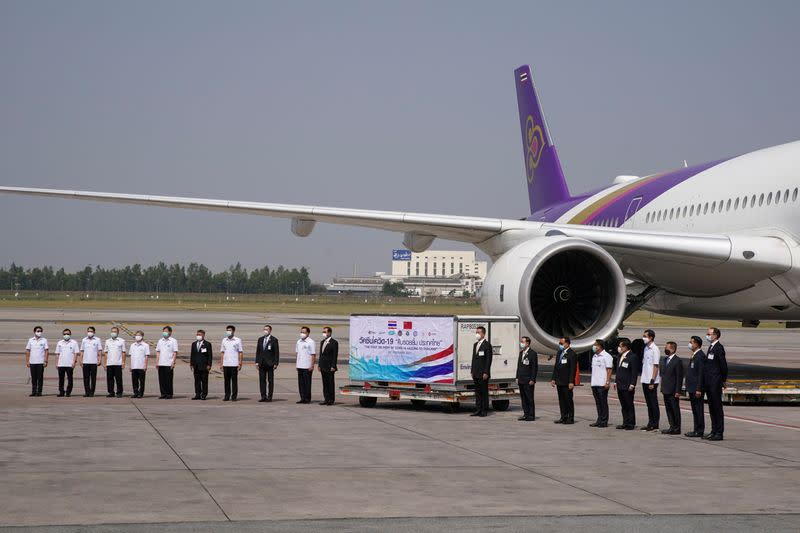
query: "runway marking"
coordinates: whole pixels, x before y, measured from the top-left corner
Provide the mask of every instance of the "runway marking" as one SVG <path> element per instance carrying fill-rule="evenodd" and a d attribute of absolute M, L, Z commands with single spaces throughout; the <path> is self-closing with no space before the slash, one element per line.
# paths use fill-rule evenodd
<path fill-rule="evenodd" d="M 762 421 L 750 418 L 727 414 L 723 417 L 727 419 L 745 422 L 754 424 L 791 430 L 800 431 L 800 426 L 775 422 Z M 689 408 L 680 407 L 680 410 L 685 412 L 692 413 L 691 409 Z M 646 402 L 639 400 L 635 400 L 634 403 L 640 405 L 646 405 Z"/>

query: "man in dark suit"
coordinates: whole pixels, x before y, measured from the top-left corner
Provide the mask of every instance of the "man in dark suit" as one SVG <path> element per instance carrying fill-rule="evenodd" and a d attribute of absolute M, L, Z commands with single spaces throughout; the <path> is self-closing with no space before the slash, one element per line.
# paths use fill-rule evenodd
<path fill-rule="evenodd" d="M 723 441 L 724 425 L 724 416 L 722 400 L 722 391 L 727 380 L 728 370 L 725 349 L 719 341 L 721 334 L 719 328 L 713 327 L 707 330 L 706 339 L 711 343 L 707 351 L 703 367 L 702 382 L 702 388 L 708 400 L 712 427 L 711 432 L 703 437 L 708 440 L 715 441 Z"/>
<path fill-rule="evenodd" d="M 618 346 L 619 360 L 616 372 L 615 382 L 614 386 L 617 390 L 623 419 L 623 423 L 616 426 L 616 429 L 631 430 L 635 429 L 635 413 L 634 400 L 635 388 L 638 375 L 638 360 L 636 355 L 632 350 L 631 342 L 627 339 L 620 339 Z"/>
<path fill-rule="evenodd" d="M 659 370 L 661 377 L 661 391 L 663 396 L 665 408 L 670 428 L 661 430 L 661 434 L 679 435 L 681 431 L 681 415 L 679 405 L 679 401 L 683 379 L 683 366 L 681 358 L 676 355 L 677 345 L 673 340 L 666 343 L 664 350 L 664 355 L 659 366 Z"/>
<path fill-rule="evenodd" d="M 684 434 L 688 437 L 703 437 L 705 428 L 704 411 L 704 405 L 702 387 L 702 374 L 706 356 L 701 349 L 702 345 L 702 339 L 698 336 L 692 336 L 690 340 L 689 347 L 691 353 L 686 374 L 686 390 L 689 397 L 693 416 L 693 431 Z"/>
<path fill-rule="evenodd" d="M 271 402 L 274 388 L 274 372 L 279 363 L 279 342 L 277 338 L 272 335 L 272 327 L 268 324 L 263 328 L 264 335 L 257 340 L 256 347 L 256 356 L 255 361 L 258 367 L 260 392 L 261 396 L 259 402 Z"/>
<path fill-rule="evenodd" d="M 209 374 L 212 364 L 212 347 L 211 343 L 205 340 L 205 330 L 198 330 L 196 334 L 196 341 L 191 345 L 190 367 L 194 375 L 195 391 L 195 395 L 191 400 L 206 400 L 208 393 L 208 380 Z"/>
<path fill-rule="evenodd" d="M 563 424 L 574 424 L 574 411 L 573 390 L 575 383 L 577 368 L 577 355 L 570 347 L 571 341 L 569 337 L 562 337 L 559 342 L 559 350 L 553 370 L 551 381 L 551 386 L 556 387 L 558 395 L 560 411 L 560 418 L 553 422 Z"/>
<path fill-rule="evenodd" d="M 318 367 L 320 371 L 323 387 L 323 395 L 324 399 L 319 405 L 334 405 L 335 401 L 335 382 L 334 377 L 337 370 L 338 348 L 338 341 L 332 338 L 332 329 L 329 327 L 323 327 L 323 339 L 320 344 Z"/>
<path fill-rule="evenodd" d="M 530 348 L 531 340 L 528 336 L 522 336 L 520 344 L 520 349 L 518 360 L 516 376 L 520 392 L 520 397 L 524 415 L 517 419 L 521 421 L 531 421 L 535 420 L 535 411 L 534 394 L 536 379 L 538 371 L 538 354 Z"/>
<path fill-rule="evenodd" d="M 493 350 L 491 343 L 485 338 L 486 330 L 483 326 L 476 327 L 476 342 L 473 346 L 473 350 L 471 368 L 471 373 L 475 388 L 476 409 L 470 416 L 475 416 L 484 417 L 488 415 L 489 398 L 488 387 L 492 362 Z"/>

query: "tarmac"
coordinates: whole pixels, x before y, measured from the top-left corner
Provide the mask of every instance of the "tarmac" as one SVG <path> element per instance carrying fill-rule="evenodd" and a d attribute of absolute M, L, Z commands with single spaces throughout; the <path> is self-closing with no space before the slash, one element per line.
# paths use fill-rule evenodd
<path fill-rule="evenodd" d="M 316 339 L 323 324 L 331 324 L 341 343 L 341 359 L 347 360 L 346 317 L 267 316 L 253 313 L 163 312 L 75 312 L 0 309 L 0 531 L 310 531 L 489 530 L 561 530 L 567 527 L 589 527 L 598 531 L 679 530 L 800 531 L 800 411 L 792 406 L 727 406 L 725 441 L 715 442 L 636 431 L 590 428 L 596 412 L 588 385 L 576 388 L 576 425 L 555 425 L 557 401 L 544 369 L 536 389 L 536 422 L 518 422 L 519 404 L 483 419 L 468 417 L 469 408 L 446 415 L 434 403 L 417 409 L 404 402 L 380 402 L 376 408 L 361 408 L 353 398 L 338 396 L 336 406 L 297 405 L 297 383 L 291 356 L 299 325 L 309 324 Z M 91 322 L 103 339 L 115 319 L 134 329 L 145 329 L 147 340 L 155 340 L 164 321 L 174 325 L 179 343 L 186 348 L 201 325 L 216 346 L 228 322 L 237 325 L 251 361 L 253 344 L 264 322 L 271 322 L 282 346 L 283 360 L 277 371 L 275 402 L 260 404 L 255 366 L 246 364 L 240 378 L 240 402 L 221 402 L 222 374 L 213 372 L 208 401 L 191 401 L 193 386 L 187 362 L 180 360 L 175 372 L 176 399 L 159 401 L 156 372 L 148 371 L 145 398 L 130 399 L 130 375 L 124 375 L 125 398 L 105 398 L 105 373 L 99 372 L 96 397 L 84 399 L 79 366 L 72 398 L 56 398 L 55 357 L 45 372 L 44 397 L 29 399 L 30 386 L 22 349 L 35 323 L 43 325 L 52 347 L 66 323 L 79 338 Z M 732 364 L 762 366 L 761 358 L 748 347 L 765 346 L 781 372 L 792 373 L 796 365 L 797 331 L 747 330 L 747 334 L 722 332 Z M 611 424 L 619 423 L 619 403 L 610 397 Z M 691 429 L 688 405 L 683 405 L 683 431 Z M 314 375 L 313 400 L 321 400 L 321 382 Z M 641 423 L 646 412 L 638 391 L 637 420 Z M 337 384 L 346 383 L 347 367 L 341 364 Z"/>

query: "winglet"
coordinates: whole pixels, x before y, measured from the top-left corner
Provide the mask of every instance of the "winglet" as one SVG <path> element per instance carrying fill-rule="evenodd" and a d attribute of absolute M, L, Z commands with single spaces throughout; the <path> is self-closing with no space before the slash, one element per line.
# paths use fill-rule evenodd
<path fill-rule="evenodd" d="M 570 195 L 557 154 L 548 129 L 534 85 L 530 67 L 524 64 L 514 71 L 524 155 L 531 213 L 533 213 L 551 205 L 570 199 Z"/>

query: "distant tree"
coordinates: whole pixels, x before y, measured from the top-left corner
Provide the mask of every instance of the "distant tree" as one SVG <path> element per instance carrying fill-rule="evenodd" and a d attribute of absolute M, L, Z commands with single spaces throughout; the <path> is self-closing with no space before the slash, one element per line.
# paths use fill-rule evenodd
<path fill-rule="evenodd" d="M 398 282 L 394 283 L 390 281 L 385 281 L 382 287 L 382 294 L 388 296 L 406 296 L 408 292 L 403 282 Z"/>

